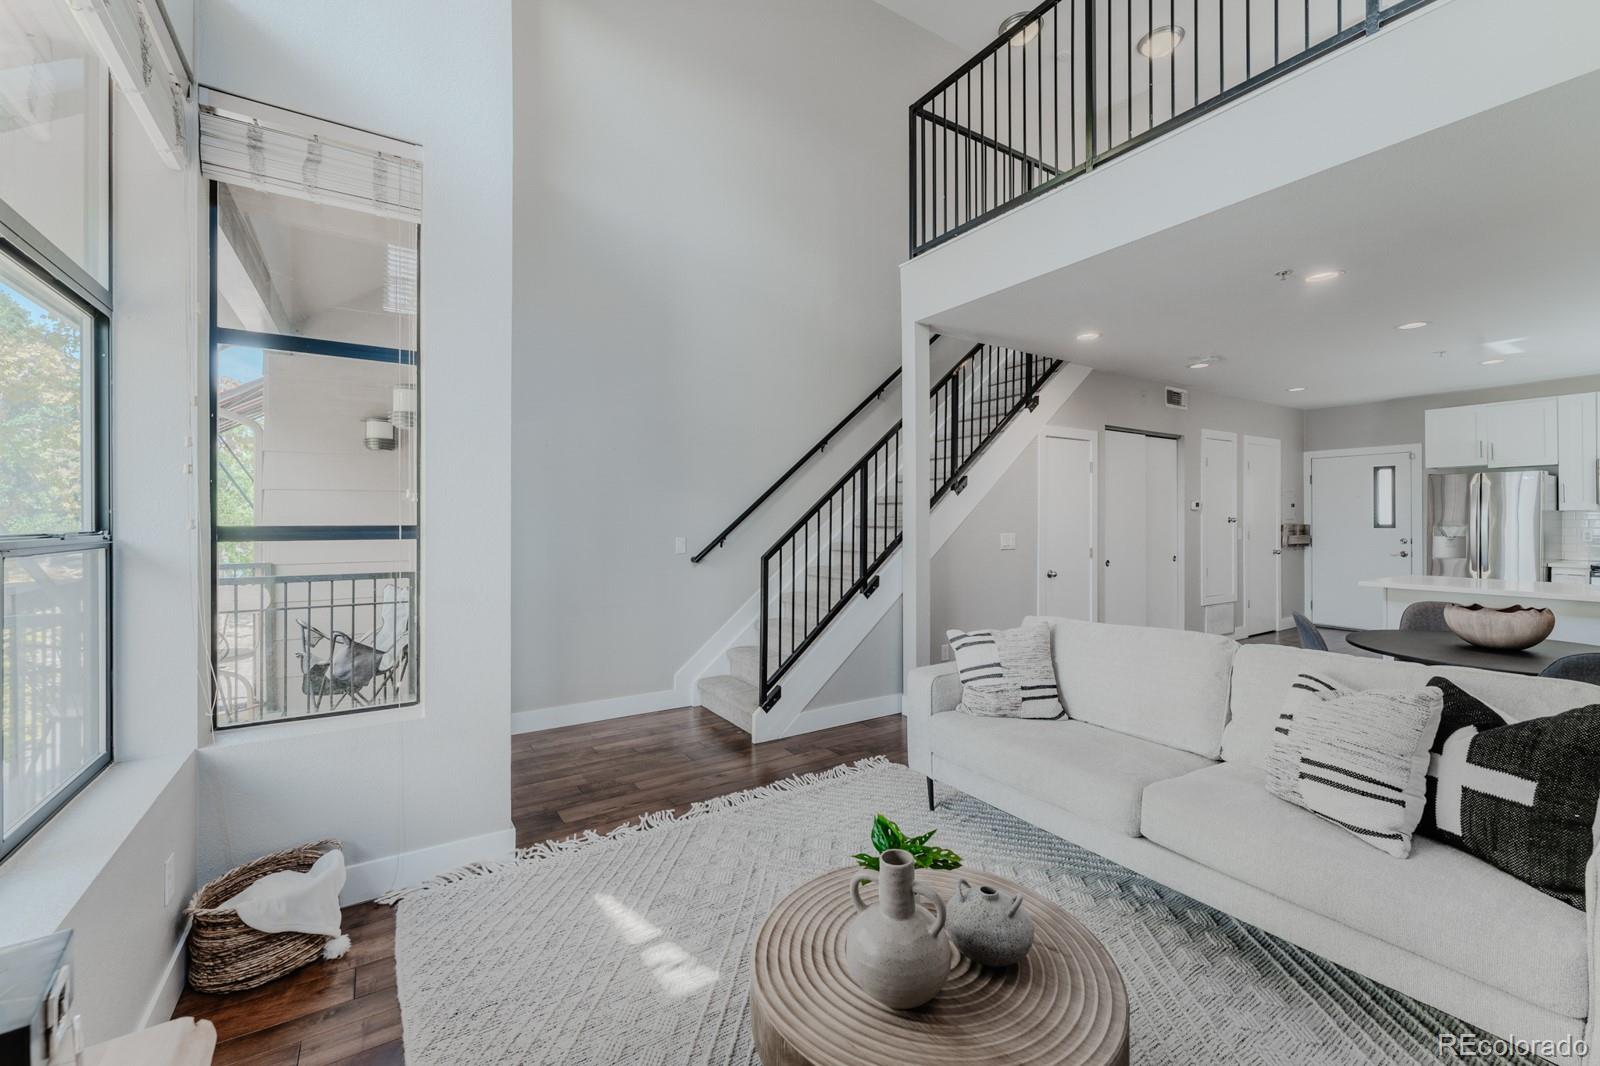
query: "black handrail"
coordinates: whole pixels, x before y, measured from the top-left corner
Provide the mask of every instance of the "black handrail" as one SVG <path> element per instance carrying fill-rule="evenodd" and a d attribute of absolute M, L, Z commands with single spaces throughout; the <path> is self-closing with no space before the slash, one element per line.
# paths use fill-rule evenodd
<path fill-rule="evenodd" d="M 900 444 L 903 422 L 898 422 L 762 555 L 759 600 L 759 703 L 768 711 L 783 695 L 777 683 L 857 594 L 871 596 L 878 588 L 877 572 L 902 542 Z M 1036 407 L 1038 390 L 1062 362 L 1013 349 L 977 344 L 929 392 L 934 415 L 933 503 L 964 487 L 966 470 L 1021 410 Z"/>
<path fill-rule="evenodd" d="M 831 439 L 841 431 L 872 403 L 879 399 L 901 374 L 902 370 L 898 368 L 862 400 L 815 444 L 790 466 L 787 470 L 690 560 L 694 563 L 699 563 L 717 548 L 725 545 L 727 537 L 758 509 L 794 475 L 813 458 L 824 451 Z"/>
<path fill-rule="evenodd" d="M 915 101 L 909 108 L 909 245 L 913 257 L 1092 170 L 1096 165 L 1165 134 L 1351 42 L 1374 33 L 1433 0 L 1261 0 L 1230 21 L 1226 3 L 1203 15 L 1197 0 L 1046 0 Z M 1166 41 L 1151 40 L 1162 29 L 1170 31 Z"/>

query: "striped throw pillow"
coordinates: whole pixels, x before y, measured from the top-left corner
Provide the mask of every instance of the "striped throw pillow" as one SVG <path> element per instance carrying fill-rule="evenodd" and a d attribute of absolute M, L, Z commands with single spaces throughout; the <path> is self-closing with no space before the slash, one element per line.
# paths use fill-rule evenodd
<path fill-rule="evenodd" d="M 1051 654 L 1050 629 L 1044 622 L 1008 630 L 946 631 L 963 688 L 960 710 L 978 717 L 1058 718 L 1065 714 L 1056 682 Z"/>
<path fill-rule="evenodd" d="M 1280 798 L 1305 808 L 1392 856 L 1406 858 L 1426 804 L 1426 784 L 1432 746 L 1444 706 L 1438 689 L 1395 691 L 1350 691 L 1309 684 L 1291 690 L 1268 769 L 1267 790 Z"/>

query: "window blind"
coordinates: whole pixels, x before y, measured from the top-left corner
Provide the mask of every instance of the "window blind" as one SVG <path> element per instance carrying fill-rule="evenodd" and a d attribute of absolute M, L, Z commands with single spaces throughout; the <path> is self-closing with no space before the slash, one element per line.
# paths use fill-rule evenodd
<path fill-rule="evenodd" d="M 422 164 L 417 146 L 206 90 L 200 106 L 200 157 L 202 174 L 209 179 L 411 222 L 421 221 L 422 193 Z"/>
<path fill-rule="evenodd" d="M 189 72 L 157 0 L 68 0 L 68 5 L 88 41 L 100 55 L 165 164 L 180 171 L 187 163 L 187 141 L 184 105 L 192 87 Z"/>

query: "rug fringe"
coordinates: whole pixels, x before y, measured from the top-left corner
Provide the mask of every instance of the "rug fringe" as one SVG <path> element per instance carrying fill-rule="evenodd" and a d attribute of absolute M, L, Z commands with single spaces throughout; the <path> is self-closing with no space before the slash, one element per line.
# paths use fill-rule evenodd
<path fill-rule="evenodd" d="M 662 828 L 708 815 L 734 810 L 747 805 L 824 784 L 829 784 L 895 765 L 886 756 L 878 755 L 821 771 L 792 776 L 758 787 L 694 802 L 688 811 L 680 815 L 669 809 L 652 812 L 603 834 L 588 830 L 567 838 L 542 842 L 516 851 L 508 859 L 479 861 L 456 868 L 408 887 L 388 892 L 375 900 L 378 904 L 393 905 L 418 894 L 449 887 L 475 878 L 492 875 L 532 862 L 547 860 L 594 845 L 629 837 L 644 831 Z"/>

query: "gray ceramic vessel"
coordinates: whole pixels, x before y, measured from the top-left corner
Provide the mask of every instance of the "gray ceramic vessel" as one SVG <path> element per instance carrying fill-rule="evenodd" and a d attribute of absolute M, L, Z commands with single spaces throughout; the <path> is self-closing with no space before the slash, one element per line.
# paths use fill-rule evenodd
<path fill-rule="evenodd" d="M 888 1007 L 907 1010 L 924 1004 L 938 993 L 947 978 L 953 958 L 943 931 L 946 915 L 944 904 L 937 892 L 915 883 L 915 860 L 909 852 L 897 849 L 881 853 L 878 873 L 864 873 L 852 879 L 851 892 L 857 911 L 845 931 L 844 969 L 869 996 Z M 877 881 L 878 902 L 869 906 L 860 896 L 863 882 Z M 916 905 L 916 896 L 921 896 L 935 906 L 932 917 Z"/>
<path fill-rule="evenodd" d="M 949 904 L 947 932 L 951 940 L 964 955 L 981 965 L 999 967 L 1014 965 L 1027 955 L 1034 939 L 1034 925 L 1030 916 L 1022 910 L 1022 896 L 1014 894 L 1005 895 L 989 885 L 974 886 L 965 879 L 958 882 L 957 893 Z"/>

